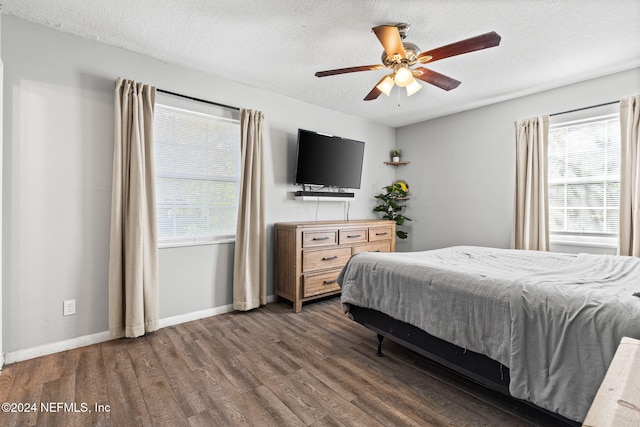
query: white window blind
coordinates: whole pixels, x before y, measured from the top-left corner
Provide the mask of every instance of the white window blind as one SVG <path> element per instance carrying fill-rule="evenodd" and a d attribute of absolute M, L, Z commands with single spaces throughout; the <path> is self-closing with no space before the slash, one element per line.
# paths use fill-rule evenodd
<path fill-rule="evenodd" d="M 240 128 L 238 119 L 222 117 L 156 103 L 154 118 L 154 141 L 156 168 L 156 202 L 159 243 L 167 245 L 173 243 L 198 243 L 231 239 L 235 237 L 238 206 L 240 164 Z"/>
<path fill-rule="evenodd" d="M 600 236 L 617 235 L 619 216 L 620 160 L 620 138 L 619 115 L 614 114 L 552 125 L 549 132 L 549 148 L 548 152 L 549 166 L 548 170 L 550 233 Z"/>

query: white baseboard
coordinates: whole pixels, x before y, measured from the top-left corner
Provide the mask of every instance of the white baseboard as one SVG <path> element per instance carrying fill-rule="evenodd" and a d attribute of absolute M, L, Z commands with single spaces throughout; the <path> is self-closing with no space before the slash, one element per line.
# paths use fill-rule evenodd
<path fill-rule="evenodd" d="M 4 354 L 4 363 L 0 364 L 0 370 L 4 364 L 9 364 L 76 348 L 108 341 L 112 339 L 108 330 L 106 331 L 74 338 L 62 341 L 38 346 L 13 352 L 8 352 Z M 230 312 L 234 310 L 232 304 L 208 309 L 160 319 L 159 323 L 161 328 L 167 327 L 200 319 Z M 268 303 L 275 301 L 275 296 L 272 295 L 267 298 Z"/>
<path fill-rule="evenodd" d="M 233 311 L 233 304 L 202 310 L 161 319 L 159 321 L 160 328 L 171 326 L 196 320 L 221 314 L 227 313 Z"/>
<path fill-rule="evenodd" d="M 5 364 L 9 364 L 38 357 L 55 353 L 76 348 L 99 343 L 111 340 L 110 333 L 106 331 L 74 338 L 49 344 L 46 344 L 30 348 L 13 352 L 6 352 L 4 360 Z"/>

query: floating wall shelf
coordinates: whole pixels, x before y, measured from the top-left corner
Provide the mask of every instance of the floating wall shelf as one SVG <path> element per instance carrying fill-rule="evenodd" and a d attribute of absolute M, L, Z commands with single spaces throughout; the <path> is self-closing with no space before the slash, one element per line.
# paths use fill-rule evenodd
<path fill-rule="evenodd" d="M 406 165 L 410 163 L 409 161 L 405 161 L 395 162 L 385 161 L 384 164 L 394 166 L 402 166 Z"/>

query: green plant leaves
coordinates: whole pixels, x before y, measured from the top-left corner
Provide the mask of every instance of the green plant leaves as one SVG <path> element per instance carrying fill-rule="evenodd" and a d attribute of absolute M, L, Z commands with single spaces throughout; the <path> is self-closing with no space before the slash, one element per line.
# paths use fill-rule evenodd
<path fill-rule="evenodd" d="M 395 183 L 382 188 L 387 192 L 373 196 L 382 202 L 372 210 L 375 212 L 384 212 L 383 219 L 394 220 L 399 227 L 407 221 L 411 221 L 411 219 L 400 213 L 405 206 L 401 203 L 407 196 L 407 192 L 403 190 L 402 186 L 398 183 Z M 396 229 L 396 235 L 401 239 L 406 239 L 408 235 L 407 232 Z"/>

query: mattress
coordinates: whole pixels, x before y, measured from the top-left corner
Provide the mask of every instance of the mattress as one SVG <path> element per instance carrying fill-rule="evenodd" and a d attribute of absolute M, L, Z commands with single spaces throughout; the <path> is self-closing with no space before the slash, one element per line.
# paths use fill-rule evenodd
<path fill-rule="evenodd" d="M 510 394 L 574 420 L 582 421 L 603 377 L 622 336 L 640 337 L 640 299 L 632 295 L 640 286 L 640 258 L 585 254 L 575 255 L 543 252 L 460 246 L 429 251 L 406 253 L 365 253 L 356 255 L 347 263 L 338 280 L 342 287 L 342 302 L 376 310 L 422 329 L 432 335 L 462 347 L 485 355 L 511 368 Z"/>

